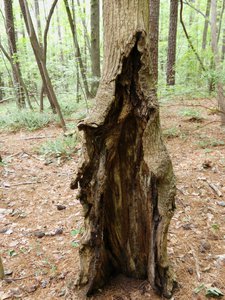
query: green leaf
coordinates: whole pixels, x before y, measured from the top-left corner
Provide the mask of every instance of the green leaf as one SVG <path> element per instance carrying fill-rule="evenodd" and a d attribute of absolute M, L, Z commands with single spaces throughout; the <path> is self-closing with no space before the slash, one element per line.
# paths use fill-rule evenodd
<path fill-rule="evenodd" d="M 71 231 L 71 235 L 74 236 L 75 236 L 80 233 L 80 230 L 79 229 L 75 229 Z"/>
<path fill-rule="evenodd" d="M 202 284 L 200 285 L 196 288 L 194 289 L 194 293 L 197 294 L 205 288 L 205 286 L 206 285 Z"/>
<path fill-rule="evenodd" d="M 219 289 L 214 287 L 211 287 L 207 289 L 206 292 L 206 296 L 208 297 L 212 297 L 216 298 L 221 297 L 224 295 Z"/>
<path fill-rule="evenodd" d="M 72 242 L 71 245 L 72 243 L 72 247 L 77 248 L 79 247 L 79 244 L 76 242 Z"/>

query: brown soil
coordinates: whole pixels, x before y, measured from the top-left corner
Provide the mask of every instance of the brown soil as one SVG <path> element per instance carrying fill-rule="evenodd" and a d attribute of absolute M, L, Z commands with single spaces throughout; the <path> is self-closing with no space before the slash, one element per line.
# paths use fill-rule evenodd
<path fill-rule="evenodd" d="M 72 291 L 79 267 L 78 247 L 80 237 L 82 233 L 82 214 L 79 202 L 76 198 L 76 192 L 72 191 L 69 186 L 79 158 L 78 150 L 70 160 L 56 158 L 46 159 L 37 154 L 36 148 L 47 140 L 62 134 L 59 128 L 51 127 L 35 132 L 0 133 L 0 154 L 5 164 L 0 166 L 0 250 L 7 275 L 4 280 L 0 282 L 0 299 L 82 299 L 82 293 Z M 178 286 L 173 299 L 179 300 L 198 299 L 205 299 L 205 288 L 196 295 L 193 290 L 203 284 L 207 287 L 213 286 L 225 293 L 225 206 L 225 137 L 225 133 L 219 126 L 219 117 L 202 108 L 197 107 L 193 109 L 200 111 L 202 119 L 191 116 L 187 117 L 180 116 L 178 111 L 184 108 L 181 103 L 177 104 L 173 102 L 173 106 L 164 104 L 162 110 L 162 123 L 165 134 L 165 140 L 172 159 L 177 180 L 177 197 L 176 202 L 177 208 L 170 227 L 168 238 L 168 251 L 177 278 Z M 164 299 L 154 295 L 148 282 L 129 279 L 119 275 L 111 281 L 108 286 L 90 299 L 156 299 Z M 188 105 L 197 105 L 212 106 L 210 100 L 188 101 Z"/>

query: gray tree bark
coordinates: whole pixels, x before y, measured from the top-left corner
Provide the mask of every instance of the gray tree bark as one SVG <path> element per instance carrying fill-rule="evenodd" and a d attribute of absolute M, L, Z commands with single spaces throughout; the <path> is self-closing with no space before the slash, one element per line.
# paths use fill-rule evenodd
<path fill-rule="evenodd" d="M 174 209 L 175 186 L 172 165 L 162 139 L 161 134 L 155 78 L 151 71 L 153 63 L 150 59 L 150 13 L 148 0 L 125 0 L 121 1 L 105 0 L 103 4 L 104 34 L 104 58 L 103 71 L 98 91 L 95 100 L 95 108 L 88 117 L 77 126 L 83 133 L 83 156 L 75 178 L 71 184 L 71 188 L 79 188 L 79 198 L 84 210 L 85 229 L 80 250 L 80 257 L 81 269 L 78 283 L 83 286 L 85 294 L 89 295 L 106 283 L 111 274 L 120 273 L 136 278 L 149 280 L 153 288 L 159 293 L 167 297 L 171 296 L 173 281 L 171 270 L 167 255 L 167 236 L 168 228 Z"/>
<path fill-rule="evenodd" d="M 100 25 L 99 27 L 100 19 L 99 15 L 100 11 L 99 4 L 99 0 L 91 0 L 91 52 L 92 72 L 92 81 L 93 79 L 92 88 L 92 92 L 95 96 L 99 84 L 99 80 L 101 75 L 100 72 Z"/>
<path fill-rule="evenodd" d="M 7 35 L 8 37 L 9 52 L 14 66 L 12 69 L 14 86 L 16 90 L 17 100 L 17 104 L 19 108 L 21 108 L 25 107 L 25 92 L 23 87 L 21 84 L 22 78 L 19 61 L 18 60 L 17 50 L 16 39 L 14 21 L 13 9 L 12 0 L 4 0 L 5 18 Z"/>
<path fill-rule="evenodd" d="M 217 23 L 217 0 L 211 0 L 211 43 L 215 68 L 215 69 L 218 75 L 222 70 L 221 69 L 221 63 L 218 49 L 217 36 L 218 32 Z M 221 123 L 222 126 L 225 126 L 225 101 L 223 85 L 219 77 L 216 80 L 216 85 L 217 97 L 218 105 L 220 109 Z"/>
<path fill-rule="evenodd" d="M 167 60 L 167 85 L 175 85 L 175 71 L 176 57 L 177 31 L 178 11 L 178 0 L 170 0 L 170 16 L 169 35 L 168 43 Z"/>

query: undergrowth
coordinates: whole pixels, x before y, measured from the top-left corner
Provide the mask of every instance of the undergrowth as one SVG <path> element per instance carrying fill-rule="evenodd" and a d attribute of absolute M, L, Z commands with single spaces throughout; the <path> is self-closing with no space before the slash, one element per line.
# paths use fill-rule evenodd
<path fill-rule="evenodd" d="M 61 157 L 66 158 L 70 158 L 77 150 L 76 145 L 77 147 L 78 140 L 77 136 L 73 135 L 73 136 L 64 137 L 60 137 L 52 141 L 48 141 L 44 143 L 39 147 L 38 152 L 40 155 L 44 155 L 46 157 L 51 157 L 56 158 Z"/>
<path fill-rule="evenodd" d="M 33 131 L 41 128 L 46 126 L 50 123 L 56 120 L 56 116 L 53 115 L 47 112 L 40 113 L 36 111 L 24 110 L 20 110 L 22 111 L 15 111 L 7 112 L 4 116 L 4 117 L 0 119 L 0 129 L 2 130 L 17 131 L 23 129 L 30 130 L 28 131 Z"/>

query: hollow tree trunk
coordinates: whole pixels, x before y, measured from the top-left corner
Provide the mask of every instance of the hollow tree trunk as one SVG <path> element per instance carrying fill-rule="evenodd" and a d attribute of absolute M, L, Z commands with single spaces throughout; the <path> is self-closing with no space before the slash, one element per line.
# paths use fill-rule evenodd
<path fill-rule="evenodd" d="M 171 294 L 173 282 L 167 255 L 167 235 L 169 223 L 173 214 L 175 189 L 172 165 L 161 137 L 159 113 L 154 76 L 150 75 L 150 65 L 149 52 L 150 48 L 149 17 L 149 0 L 125 0 L 121 1 L 105 0 L 103 4 L 104 26 L 104 59 L 103 72 L 96 98 L 96 105 L 90 116 L 78 125 L 79 129 L 83 131 L 83 157 L 75 178 L 71 184 L 71 188 L 79 188 L 79 198 L 84 209 L 85 229 L 80 250 L 80 275 L 78 283 L 84 287 L 84 291 L 88 295 L 105 284 L 111 274 L 122 273 L 131 277 L 149 280 L 152 286 L 161 294 L 167 296 Z"/>
<path fill-rule="evenodd" d="M 176 49 L 177 35 L 177 31 L 178 11 L 178 0 L 170 0 L 170 17 L 169 36 L 168 43 L 167 62 L 167 85 L 175 85 L 175 72 L 176 54 Z"/>

